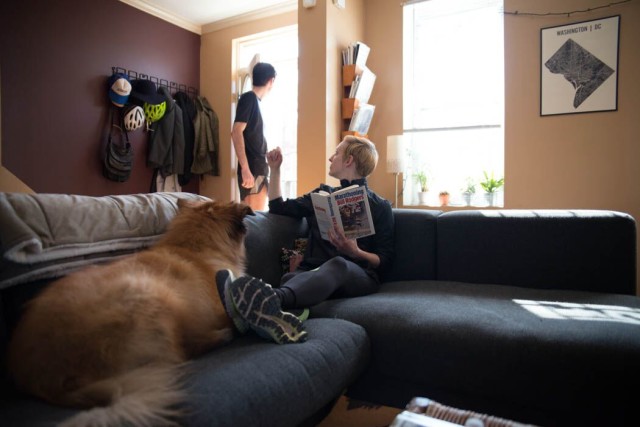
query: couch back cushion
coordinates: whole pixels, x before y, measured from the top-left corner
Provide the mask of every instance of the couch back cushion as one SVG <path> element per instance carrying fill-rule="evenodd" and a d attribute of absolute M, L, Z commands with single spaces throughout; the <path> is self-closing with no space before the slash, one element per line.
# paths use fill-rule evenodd
<path fill-rule="evenodd" d="M 438 217 L 437 250 L 437 275 L 439 280 L 500 284 L 547 289 L 562 289 L 635 295 L 636 282 L 636 227 L 634 219 L 627 214 L 609 211 L 571 210 L 482 210 L 447 212 Z"/>
<path fill-rule="evenodd" d="M 383 281 L 433 280 L 436 278 L 436 233 L 437 219 L 442 211 L 410 209 L 394 209 L 395 235 L 395 258 L 390 269 L 384 276 Z"/>
<path fill-rule="evenodd" d="M 296 239 L 306 237 L 308 233 L 308 226 L 306 220 L 262 212 L 256 212 L 255 215 L 245 217 L 245 221 L 248 231 L 245 241 L 245 245 L 247 253 L 247 274 L 260 278 L 273 286 L 278 286 L 283 272 L 280 258 L 283 248 L 292 249 Z"/>

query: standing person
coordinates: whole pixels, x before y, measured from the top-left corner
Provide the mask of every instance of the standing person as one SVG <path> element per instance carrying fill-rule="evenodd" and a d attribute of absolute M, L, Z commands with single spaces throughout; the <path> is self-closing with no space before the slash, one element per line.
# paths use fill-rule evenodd
<path fill-rule="evenodd" d="M 366 295 L 377 291 L 380 283 L 380 273 L 390 265 L 394 255 L 394 224 L 391 204 L 368 188 L 367 178 L 377 166 L 378 154 L 373 143 L 363 138 L 348 136 L 343 139 L 330 159 L 329 175 L 340 180 L 341 187 L 333 187 L 323 184 L 311 192 L 323 191 L 331 192 L 355 184 L 366 186 L 375 230 L 374 235 L 357 239 L 349 239 L 335 227 L 330 234 L 330 241 L 322 239 L 314 212 L 310 192 L 296 199 L 283 200 L 280 187 L 280 169 L 283 159 L 279 148 L 270 151 L 267 157 L 272 180 L 269 190 L 269 212 L 278 214 L 307 219 L 310 231 L 306 252 L 292 271 L 282 277 L 280 287 L 272 289 L 259 279 L 244 277 L 236 280 L 228 274 L 218 275 L 219 285 L 234 289 L 241 288 L 244 295 L 269 292 L 273 294 L 270 300 L 277 300 L 283 310 L 307 308 L 330 298 L 352 297 Z"/>
<path fill-rule="evenodd" d="M 247 204 L 254 210 L 264 210 L 266 206 L 268 186 L 268 167 L 265 157 L 267 153 L 267 143 L 263 130 L 263 121 L 260 109 L 260 101 L 271 91 L 277 73 L 271 64 L 259 62 L 252 69 L 252 90 L 241 95 L 237 107 L 231 135 L 238 162 L 237 175 L 241 201 Z"/>

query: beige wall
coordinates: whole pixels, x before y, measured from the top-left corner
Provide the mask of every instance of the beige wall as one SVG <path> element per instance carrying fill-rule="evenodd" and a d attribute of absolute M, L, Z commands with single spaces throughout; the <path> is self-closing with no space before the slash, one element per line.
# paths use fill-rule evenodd
<path fill-rule="evenodd" d="M 325 0 L 327 11 L 326 49 L 327 53 L 327 88 L 326 93 L 328 121 L 327 125 L 325 161 L 326 173 L 321 181 L 334 185 L 339 185 L 338 181 L 328 176 L 329 163 L 328 158 L 335 152 L 335 148 L 342 138 L 340 133 L 344 130 L 344 124 L 341 117 L 341 102 L 344 92 L 344 88 L 342 84 L 342 50 L 355 41 L 365 41 L 365 15 L 364 0 L 350 0 L 346 9 L 340 9 L 334 6 L 332 0 Z M 298 187 L 302 192 L 314 187 Z M 316 186 L 320 181 L 315 181 Z"/>
<path fill-rule="evenodd" d="M 369 132 L 369 137 L 377 146 L 379 153 L 379 162 L 376 170 L 369 180 L 370 185 L 377 192 L 387 199 L 393 201 L 395 195 L 394 188 L 395 176 L 386 172 L 386 139 L 388 135 L 402 134 L 403 127 L 402 106 L 403 76 L 402 57 L 402 8 L 399 1 L 377 0 L 367 0 L 365 14 L 365 41 L 371 49 L 367 62 L 368 66 L 377 76 L 374 88 L 369 102 L 377 107 L 375 112 Z M 398 197 L 401 202 L 401 184 L 399 184 Z"/>
<path fill-rule="evenodd" d="M 305 9 L 299 5 L 298 14 L 299 54 L 298 115 L 298 168 L 297 187 L 299 192 L 305 189 L 315 188 L 327 173 L 326 165 L 318 160 L 326 157 L 326 140 L 328 119 L 330 112 L 327 101 L 329 92 L 327 88 L 328 66 L 326 41 L 327 27 L 327 7 L 326 0 L 318 0 L 316 7 Z"/>
<path fill-rule="evenodd" d="M 640 95 L 640 83 L 637 78 L 640 65 L 640 26 L 640 3 L 632 3 L 572 17 L 530 17 L 507 15 L 505 21 L 506 90 L 505 141 L 505 172 L 506 178 L 505 203 L 508 208 L 576 208 L 612 209 L 628 212 L 640 220 L 640 166 L 640 123 L 639 119 Z M 539 79 L 540 57 L 540 28 L 605 17 L 621 14 L 618 80 L 618 111 L 541 117 L 539 113 L 540 83 Z M 506 0 L 507 10 L 557 11 L 561 8 L 552 1 L 537 1 L 533 10 L 529 2 L 521 0 Z M 598 0 L 562 1 L 561 10 L 574 10 L 602 5 Z"/>
<path fill-rule="evenodd" d="M 343 92 L 341 76 L 341 52 L 351 41 L 364 39 L 364 0 L 350 0 L 347 8 L 343 10 L 335 7 L 331 0 L 318 0 L 316 7 L 307 9 L 300 6 L 298 11 L 299 51 L 298 156 L 298 190 L 300 194 L 318 186 L 322 181 L 336 185 L 336 181 L 328 176 L 329 165 L 328 161 L 341 137 L 342 123 L 340 116 L 340 104 Z"/>

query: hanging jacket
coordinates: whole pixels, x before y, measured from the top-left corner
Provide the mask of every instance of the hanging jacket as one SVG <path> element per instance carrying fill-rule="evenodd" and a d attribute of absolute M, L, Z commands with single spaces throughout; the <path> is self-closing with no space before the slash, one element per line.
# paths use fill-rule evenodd
<path fill-rule="evenodd" d="M 205 97 L 198 96 L 196 99 L 196 119 L 194 124 L 195 132 L 194 160 L 191 171 L 198 174 L 210 174 L 215 176 L 219 176 L 219 121 L 217 115 Z"/>
<path fill-rule="evenodd" d="M 174 98 L 178 107 L 182 110 L 183 122 L 183 127 L 185 143 L 184 158 L 184 166 L 183 170 L 178 172 L 179 176 L 179 184 L 183 186 L 188 184 L 192 176 L 191 168 L 193 163 L 195 136 L 194 122 L 196 117 L 196 108 L 194 100 L 189 97 L 187 93 L 180 91 L 174 94 Z"/>
<path fill-rule="evenodd" d="M 151 130 L 149 140 L 149 147 L 147 161 L 149 167 L 160 169 L 160 174 L 164 177 L 174 174 L 181 173 L 184 169 L 184 157 L 185 143 L 183 125 L 183 116 L 181 110 L 171 96 L 168 88 L 161 86 L 157 91 L 164 97 L 166 104 L 166 110 L 164 116 L 159 120 L 151 124 Z"/>

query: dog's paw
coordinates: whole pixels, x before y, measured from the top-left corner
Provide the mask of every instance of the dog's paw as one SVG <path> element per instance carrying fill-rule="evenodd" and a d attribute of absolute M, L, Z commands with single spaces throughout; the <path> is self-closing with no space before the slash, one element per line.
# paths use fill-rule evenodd
<path fill-rule="evenodd" d="M 234 338 L 234 332 L 233 328 L 226 328 L 214 331 L 214 340 L 218 342 L 225 343 L 229 342 L 230 341 Z"/>

